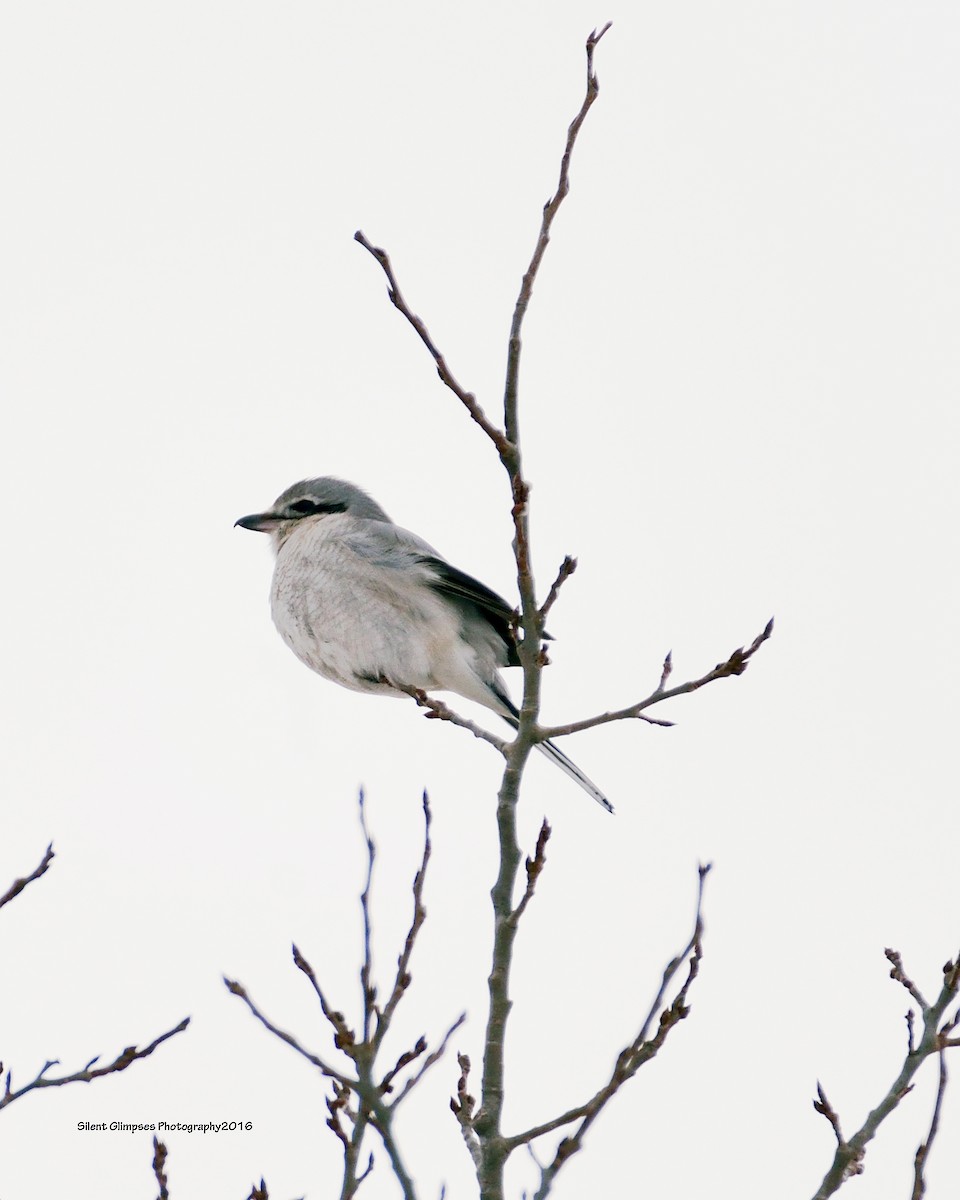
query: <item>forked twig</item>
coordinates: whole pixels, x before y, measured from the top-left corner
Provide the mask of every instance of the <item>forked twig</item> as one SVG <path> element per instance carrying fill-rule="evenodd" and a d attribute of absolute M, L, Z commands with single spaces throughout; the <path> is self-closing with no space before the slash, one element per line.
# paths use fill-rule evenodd
<path fill-rule="evenodd" d="M 672 670 L 672 656 L 668 654 L 665 660 L 660 682 L 655 690 L 646 698 L 626 708 L 562 725 L 542 727 L 537 731 L 536 740 L 554 739 L 611 722 L 628 719 L 641 719 L 653 724 L 668 725 L 673 723 L 656 720 L 646 715 L 645 710 L 668 699 L 695 691 L 716 680 L 743 674 L 756 651 L 773 633 L 774 621 L 772 617 L 763 630 L 748 647 L 735 649 L 728 658 L 698 679 L 668 688 L 664 686 Z"/>
<path fill-rule="evenodd" d="M 333 1082 L 333 1096 L 327 1100 L 328 1125 L 343 1147 L 344 1169 L 340 1200 L 351 1200 L 374 1166 L 372 1154 L 365 1170 L 358 1170 L 365 1131 L 372 1126 L 379 1135 L 405 1199 L 415 1200 L 415 1187 L 403 1161 L 392 1127 L 396 1109 L 444 1054 L 454 1033 L 466 1021 L 463 1013 L 447 1029 L 436 1049 L 428 1052 L 427 1038 L 422 1036 L 384 1072 L 376 1061 L 399 1005 L 411 983 L 410 965 L 417 938 L 427 916 L 422 894 L 431 851 L 429 798 L 423 793 L 424 845 L 420 865 L 413 882 L 413 914 L 397 964 L 396 974 L 386 1004 L 378 1007 L 372 948 L 372 884 L 377 850 L 366 821 L 365 797 L 359 793 L 359 818 L 368 860 L 360 900 L 363 922 L 363 956 L 360 970 L 363 1013 L 359 1038 L 342 1013 L 332 1007 L 310 964 L 296 946 L 292 947 L 295 966 L 308 978 L 333 1033 L 334 1044 L 351 1066 L 342 1068 L 305 1047 L 298 1038 L 275 1025 L 259 1010 L 240 983 L 225 979 L 229 991 L 240 997 L 257 1020 Z M 393 1100 L 387 1098 L 400 1086 Z"/>
<path fill-rule="evenodd" d="M 830 1123 L 838 1143 L 833 1162 L 814 1196 L 814 1200 L 823 1200 L 832 1195 L 850 1178 L 862 1172 L 867 1145 L 876 1135 L 881 1124 L 913 1089 L 913 1080 L 925 1059 L 933 1054 L 939 1054 L 941 1063 L 941 1085 L 930 1133 L 925 1144 L 918 1149 L 915 1166 L 915 1196 L 922 1195 L 924 1165 L 937 1129 L 943 1088 L 946 1084 L 943 1050 L 957 1043 L 948 1036 L 957 1025 L 957 1015 L 942 1023 L 946 1009 L 960 993 L 960 954 L 955 961 L 948 961 L 943 968 L 943 984 L 937 1001 L 927 1005 L 919 989 L 905 973 L 900 954 L 889 949 L 884 952 L 891 965 L 890 976 L 902 985 L 920 1006 L 923 1028 L 919 1041 L 914 1045 L 912 1023 L 907 1053 L 899 1073 L 878 1105 L 868 1115 L 860 1129 L 849 1140 L 843 1137 L 838 1116 L 826 1100 L 822 1088 L 818 1085 L 818 1099 L 813 1105 Z"/>
<path fill-rule="evenodd" d="M 567 1125 L 576 1124 L 576 1129 L 561 1140 L 550 1162 L 540 1166 L 540 1183 L 534 1200 L 546 1200 L 556 1177 L 565 1162 L 581 1150 L 585 1134 L 606 1106 L 630 1078 L 659 1052 L 672 1028 L 689 1014 L 688 997 L 690 989 L 698 974 L 703 952 L 703 897 L 705 880 L 711 868 L 708 863 L 699 867 L 697 905 L 693 933 L 682 951 L 669 962 L 663 971 L 659 988 L 635 1039 L 621 1051 L 608 1081 L 587 1101 L 556 1117 L 503 1140 L 508 1154 L 521 1145 L 528 1145 L 535 1139 Z M 687 965 L 687 975 L 671 1001 L 667 1004 L 666 996 L 670 986 L 685 961 Z M 657 1024 L 656 1032 L 650 1035 L 655 1020 Z"/>
<path fill-rule="evenodd" d="M 17 1090 L 12 1087 L 12 1072 L 7 1070 L 4 1092 L 0 1097 L 0 1110 L 31 1091 L 49 1087 L 58 1087 L 77 1082 L 90 1082 L 97 1078 L 125 1070 L 134 1062 L 149 1056 L 164 1042 L 185 1030 L 191 1022 L 189 1016 L 141 1049 L 134 1045 L 126 1047 L 112 1062 L 100 1067 L 93 1066 L 99 1061 L 99 1055 L 90 1060 L 84 1068 L 68 1075 L 51 1078 L 46 1075 L 48 1071 L 59 1064 L 58 1060 L 48 1060 L 32 1081 Z"/>

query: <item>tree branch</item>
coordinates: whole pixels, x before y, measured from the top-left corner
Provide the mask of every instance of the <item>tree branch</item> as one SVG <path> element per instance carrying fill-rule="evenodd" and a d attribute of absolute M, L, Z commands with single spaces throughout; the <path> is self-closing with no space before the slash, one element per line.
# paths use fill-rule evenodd
<path fill-rule="evenodd" d="M 432 848 L 430 837 L 430 829 L 432 818 L 427 791 L 423 791 L 422 802 L 424 821 L 424 843 L 420 867 L 416 873 L 412 889 L 414 904 L 412 919 L 398 962 L 394 984 L 389 998 L 379 1019 L 375 1042 L 379 1046 L 385 1035 L 398 1005 L 411 981 L 409 966 L 417 936 L 426 918 L 426 910 L 422 901 L 424 882 Z"/>
<path fill-rule="evenodd" d="M 429 1069 L 442 1058 L 445 1053 L 450 1040 L 454 1033 L 466 1023 L 466 1012 L 460 1014 L 447 1030 L 436 1050 L 429 1054 L 415 1074 L 408 1079 L 393 1103 L 391 1107 L 396 1108 L 399 1104 L 420 1081 Z M 424 1049 L 426 1048 L 426 1042 L 422 1038 Z"/>
<path fill-rule="evenodd" d="M 128 1046 L 109 1064 L 99 1067 L 93 1067 L 99 1060 L 99 1055 L 90 1060 L 84 1068 L 69 1075 L 49 1079 L 46 1074 L 52 1067 L 59 1065 L 58 1060 L 51 1060 L 45 1063 L 35 1078 L 29 1083 L 18 1089 L 12 1088 L 12 1072 L 7 1070 L 4 1093 L 0 1098 L 0 1110 L 31 1091 L 48 1087 L 57 1087 L 76 1082 L 90 1082 L 97 1078 L 122 1071 L 138 1060 L 148 1057 L 164 1042 L 185 1030 L 191 1022 L 189 1016 L 140 1050 L 135 1046 Z"/>
<path fill-rule="evenodd" d="M 540 1167 L 540 1184 L 534 1200 L 546 1200 L 555 1179 L 565 1162 L 581 1150 L 585 1134 L 606 1106 L 626 1082 L 635 1075 L 642 1065 L 656 1056 L 673 1027 L 690 1013 L 687 1001 L 689 991 L 698 974 L 703 952 L 703 925 L 702 906 L 705 880 L 711 868 L 708 863 L 698 869 L 698 894 L 694 930 L 686 946 L 664 969 L 656 996 L 634 1041 L 620 1052 L 608 1082 L 586 1102 L 548 1121 L 505 1139 L 508 1153 L 538 1137 L 572 1123 L 580 1122 L 575 1131 L 561 1140 L 551 1162 Z M 686 976 L 670 1004 L 665 1003 L 666 992 L 684 961 L 688 963 Z M 657 1033 L 651 1037 L 650 1031 L 655 1018 L 658 1024 Z"/>
<path fill-rule="evenodd" d="M 444 357 L 433 341 L 423 321 L 411 311 L 403 297 L 396 279 L 388 253 L 383 249 L 372 245 L 359 229 L 353 238 L 374 257 L 383 270 L 388 282 L 388 295 L 391 301 L 414 329 L 435 361 L 440 379 L 458 398 L 475 421 L 494 444 L 501 455 L 507 450 L 507 442 L 502 431 L 492 424 L 486 416 L 473 393 L 467 391 L 461 387 L 447 365 Z"/>
<path fill-rule="evenodd" d="M 577 560 L 567 555 L 561 564 L 556 578 L 551 586 L 546 599 L 540 610 L 541 629 L 550 610 L 558 597 L 561 586 L 575 571 L 577 567 Z"/>
<path fill-rule="evenodd" d="M 168 1181 L 164 1169 L 168 1152 L 166 1145 L 155 1136 L 153 1140 L 154 1154 L 152 1165 L 154 1173 L 158 1186 L 158 1200 L 169 1200 L 169 1192 L 167 1186 Z"/>
<path fill-rule="evenodd" d="M 363 961 L 360 972 L 363 1013 L 363 1044 L 370 1042 L 375 1017 L 379 1021 L 379 1013 L 376 1006 L 376 988 L 372 982 L 371 920 L 369 903 L 376 852 L 374 843 L 370 835 L 365 816 L 365 797 L 362 788 L 358 794 L 359 819 L 367 853 L 367 867 L 364 886 L 360 898 L 363 927 Z"/>
<path fill-rule="evenodd" d="M 594 49 L 613 23 L 607 22 L 599 31 L 593 30 L 586 42 L 586 91 L 581 107 L 568 128 L 566 141 L 561 161 L 557 190 L 544 206 L 538 238 L 528 267 L 523 277 L 511 324 L 504 398 L 504 425 L 508 442 L 519 447 L 518 392 L 522 324 L 532 296 L 533 287 L 550 238 L 551 227 L 558 211 L 570 188 L 569 172 L 572 155 L 577 137 L 588 113 L 599 93 L 599 81 L 593 69 Z"/>
<path fill-rule="evenodd" d="M 340 1071 L 336 1070 L 317 1055 L 303 1047 L 295 1037 L 273 1024 L 259 1009 L 251 999 L 243 985 L 224 976 L 223 981 L 229 991 L 243 1000 L 252 1014 L 269 1032 L 288 1045 L 318 1069 L 323 1074 L 344 1086 L 352 1086 L 350 1079 Z"/>
<path fill-rule="evenodd" d="M 774 622 L 772 617 L 763 630 L 746 649 L 741 647 L 733 651 L 729 658 L 698 679 L 666 689 L 665 684 L 672 670 L 672 658 L 669 653 L 665 660 L 660 682 L 655 690 L 648 697 L 626 708 L 562 725 L 538 728 L 536 735 L 536 741 L 550 740 L 604 724 L 627 719 L 641 719 L 653 724 L 664 725 L 673 723 L 655 720 L 645 715 L 645 710 L 668 699 L 695 691 L 719 679 L 743 674 L 753 656 L 764 642 L 772 635 Z"/>
<path fill-rule="evenodd" d="M 366 873 L 360 901 L 363 918 L 363 951 L 360 971 L 363 1014 L 359 1041 L 342 1013 L 332 1007 L 311 966 L 296 946 L 292 947 L 295 966 L 309 979 L 334 1036 L 334 1046 L 348 1058 L 357 1074 L 350 1075 L 304 1047 L 296 1037 L 278 1028 L 256 1007 L 240 983 L 224 980 L 229 990 L 243 999 L 254 1016 L 275 1036 L 286 1043 L 333 1081 L 333 1097 L 327 1100 L 328 1125 L 343 1147 L 344 1169 L 340 1200 L 351 1200 L 373 1167 L 372 1154 L 365 1171 L 358 1171 L 363 1138 L 368 1127 L 376 1129 L 406 1200 L 415 1200 L 415 1186 L 405 1166 L 392 1128 L 395 1110 L 445 1052 L 450 1040 L 466 1019 L 463 1013 L 450 1025 L 436 1049 L 428 1053 L 427 1039 L 421 1036 L 412 1047 L 400 1054 L 394 1065 L 378 1075 L 377 1058 L 396 1012 L 411 983 L 410 965 L 416 941 L 426 917 L 423 895 L 426 873 L 431 854 L 431 813 L 427 792 L 423 794 L 424 842 L 420 865 L 413 882 L 413 915 L 397 964 L 397 970 L 388 1000 L 381 1010 L 376 1003 L 377 989 L 373 979 L 371 888 L 377 850 L 366 821 L 364 794 L 359 792 L 359 818 L 367 855 Z M 393 1101 L 387 1100 L 403 1074 L 414 1064 Z"/>
<path fill-rule="evenodd" d="M 506 741 L 471 721 L 461 716 L 443 702 L 429 695 L 421 689 L 398 684 L 393 685 L 413 698 L 419 706 L 428 709 L 427 717 L 449 722 L 467 730 L 477 738 L 488 742 L 503 754 L 507 745 Z"/>
<path fill-rule="evenodd" d="M 510 916 L 510 921 L 516 927 L 534 894 L 537 882 L 546 862 L 545 853 L 546 847 L 552 832 L 551 827 L 544 817 L 538 837 L 535 852 L 533 858 L 527 857 L 525 865 L 527 880 L 525 891 L 521 900 Z"/>
<path fill-rule="evenodd" d="M 11 901 L 25 889 L 30 883 L 39 878 L 48 870 L 54 856 L 52 842 L 48 847 L 39 865 L 27 876 L 16 880 L 0 898 L 0 908 Z"/>
<path fill-rule="evenodd" d="M 943 968 L 944 982 L 937 1000 L 929 1005 L 922 1000 L 920 991 L 904 972 L 900 955 L 889 949 L 884 953 L 892 965 L 890 976 L 901 984 L 921 1007 L 923 1031 L 918 1044 L 909 1048 L 900 1071 L 878 1106 L 870 1112 L 860 1129 L 848 1140 L 842 1137 L 839 1118 L 827 1101 L 818 1084 L 819 1099 L 813 1106 L 830 1122 L 838 1143 L 833 1162 L 814 1196 L 814 1200 L 823 1200 L 832 1195 L 850 1178 L 862 1172 L 867 1145 L 876 1135 L 882 1123 L 913 1088 L 912 1080 L 926 1058 L 933 1054 L 941 1054 L 953 1041 L 947 1036 L 956 1026 L 957 1016 L 941 1024 L 945 1011 L 960 991 L 960 954 L 955 961 L 948 961 Z M 920 1159 L 919 1175 L 915 1172 L 915 1188 L 918 1177 L 922 1185 L 922 1173 L 926 1152 L 917 1151 Z M 935 1134 L 939 1108 L 939 1100 L 927 1148 Z"/>
<path fill-rule="evenodd" d="M 917 1148 L 914 1165 L 914 1184 L 910 1200 L 921 1200 L 927 1190 L 924 1172 L 929 1153 L 939 1128 L 940 1115 L 948 1077 L 945 1054 L 945 1048 L 941 1047 L 939 1054 L 939 1082 L 934 1110 L 928 1134 L 925 1141 Z"/>

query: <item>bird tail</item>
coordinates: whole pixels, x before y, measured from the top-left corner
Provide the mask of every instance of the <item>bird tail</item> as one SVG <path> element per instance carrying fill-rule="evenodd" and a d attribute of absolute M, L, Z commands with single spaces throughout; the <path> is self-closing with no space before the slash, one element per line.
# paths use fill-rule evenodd
<path fill-rule="evenodd" d="M 578 766 L 574 763 L 551 741 L 538 742 L 536 748 L 553 762 L 570 777 L 578 783 L 584 791 L 588 794 L 609 813 L 614 813 L 614 807 L 601 791 L 584 773 Z"/>
<path fill-rule="evenodd" d="M 613 806 L 602 792 L 576 764 L 570 759 L 550 740 L 536 743 L 536 749 L 548 758 L 571 778 L 589 795 L 608 812 L 614 813 Z M 501 707 L 501 714 L 516 730 L 519 726 L 519 711 L 506 695 L 492 689 Z"/>

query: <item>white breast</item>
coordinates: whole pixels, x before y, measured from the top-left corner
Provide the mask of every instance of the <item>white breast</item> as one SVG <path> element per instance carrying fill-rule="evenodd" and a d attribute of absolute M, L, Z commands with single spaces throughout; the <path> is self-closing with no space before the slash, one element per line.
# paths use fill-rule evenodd
<path fill-rule="evenodd" d="M 459 616 L 426 582 L 426 573 L 415 567 L 397 569 L 377 563 L 356 553 L 343 539 L 357 527 L 349 514 L 331 514 L 301 522 L 280 547 L 274 575 L 271 602 L 273 620 L 280 634 L 300 660 L 321 675 L 356 691 L 402 694 L 382 682 L 383 678 L 425 690 L 449 688 L 442 664 L 463 655 Z"/>

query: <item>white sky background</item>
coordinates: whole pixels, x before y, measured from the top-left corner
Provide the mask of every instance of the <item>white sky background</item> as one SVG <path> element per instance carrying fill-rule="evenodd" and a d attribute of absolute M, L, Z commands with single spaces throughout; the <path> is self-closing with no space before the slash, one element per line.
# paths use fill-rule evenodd
<path fill-rule="evenodd" d="M 435 854 L 412 989 L 396 1024 L 395 1052 L 469 1011 L 454 1046 L 480 1061 L 495 855 L 496 754 L 458 730 L 423 720 L 412 705 L 352 695 L 309 674 L 283 646 L 268 620 L 269 546 L 232 523 L 302 476 L 333 473 L 355 481 L 459 566 L 513 597 L 507 493 L 500 466 L 386 296 L 380 269 L 351 239 L 356 227 L 390 250 L 403 287 L 463 383 L 497 414 L 510 309 L 583 87 L 583 40 L 593 26 L 615 21 L 596 58 L 601 82 L 526 325 L 521 398 L 537 575 L 545 589 L 565 552 L 581 560 L 549 622 L 557 639 L 545 685 L 545 719 L 570 720 L 645 696 L 672 646 L 678 680 L 702 673 L 777 616 L 776 634 L 745 675 L 667 705 L 672 731 L 620 723 L 564 743 L 618 806 L 611 819 L 546 763 L 531 763 L 520 813 L 527 847 L 545 813 L 554 826 L 548 865 L 517 945 L 508 1127 L 532 1124 L 591 1094 L 636 1029 L 666 962 L 690 934 L 698 860 L 710 860 L 706 954 L 690 1017 L 610 1108 L 556 1185 L 556 1196 L 811 1196 L 833 1157 L 833 1134 L 811 1106 L 818 1077 L 851 1134 L 894 1079 L 904 1054 L 906 994 L 888 978 L 883 946 L 894 946 L 929 997 L 958 946 L 956 753 L 958 417 L 960 14 L 948 3 L 512 4 L 508 5 L 8 3 L 0 30 L 4 601 L 1 890 L 56 843 L 53 869 L 1 915 L 0 1056 L 22 1084 L 50 1057 L 71 1071 L 193 1017 L 189 1031 L 118 1077 L 27 1096 L 2 1114 L 0 1190 L 5 1200 L 155 1195 L 149 1134 L 77 1133 L 77 1121 L 254 1121 L 251 1134 L 167 1136 L 174 1200 L 241 1200 L 262 1173 L 277 1200 L 337 1194 L 339 1145 L 324 1127 L 326 1086 L 223 990 L 222 972 L 240 979 L 275 1021 L 326 1051 L 327 1031 L 288 947 L 296 939 L 338 1005 L 356 1014 L 362 848 L 354 798 L 362 782 L 380 855 L 375 887 L 376 955 L 386 982 L 408 920 L 425 785 L 433 798 Z M 409 1103 L 399 1131 L 424 1197 L 473 1195 L 472 1172 L 447 1103 L 458 1078 L 453 1053 Z M 909 1195 L 914 1150 L 930 1122 L 937 1070 L 931 1061 L 843 1194 L 879 1200 Z M 928 1172 L 931 1198 L 954 1195 L 960 1175 L 960 1083 L 952 1084 Z M 370 1200 L 399 1194 L 376 1143 L 379 1165 L 361 1193 Z M 517 1155 L 512 1195 L 534 1183 L 533 1164 Z"/>

